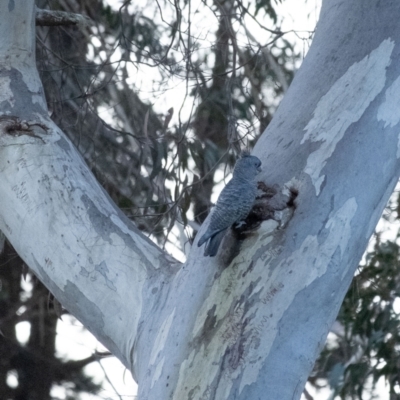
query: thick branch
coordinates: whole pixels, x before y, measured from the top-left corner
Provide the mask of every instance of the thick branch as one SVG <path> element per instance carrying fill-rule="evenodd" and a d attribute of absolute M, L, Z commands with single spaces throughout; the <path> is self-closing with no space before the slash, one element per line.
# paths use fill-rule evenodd
<path fill-rule="evenodd" d="M 10 67 L 0 69 L 2 111 L 0 129 L 0 227 L 20 256 L 64 306 L 72 313 L 129 368 L 133 369 L 133 349 L 139 324 L 144 317 L 142 309 L 157 300 L 157 296 L 143 298 L 148 293 L 147 285 L 155 285 L 159 280 L 166 281 L 172 259 L 167 256 L 153 243 L 139 232 L 114 204 L 97 182 L 74 147 L 56 125 L 49 119 L 42 90 L 34 61 L 34 47 L 33 0 L 23 0 L 13 3 L 15 8 L 8 8 L 8 2 L 0 2 L 0 14 L 7 23 L 0 25 L 0 61 Z M 13 35 L 14 27 L 19 27 L 19 35 Z M 33 22 L 26 25 L 26 20 Z"/>
<path fill-rule="evenodd" d="M 82 27 L 87 26 L 91 26 L 92 22 L 89 17 L 79 14 L 71 13 L 69 12 L 40 9 L 37 9 L 36 14 L 36 26 L 75 26 L 77 25 Z"/>

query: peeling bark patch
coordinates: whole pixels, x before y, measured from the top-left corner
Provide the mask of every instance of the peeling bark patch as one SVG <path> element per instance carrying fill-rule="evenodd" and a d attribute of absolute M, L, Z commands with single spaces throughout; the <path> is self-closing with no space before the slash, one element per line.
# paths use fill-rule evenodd
<path fill-rule="evenodd" d="M 117 291 L 117 289 L 113 283 L 108 277 L 107 275 L 109 271 L 109 270 L 104 260 L 101 264 L 95 266 L 95 270 L 99 272 L 105 279 L 107 287 L 108 287 L 112 290 Z"/>
<path fill-rule="evenodd" d="M 96 232 L 103 240 L 111 245 L 116 245 L 113 243 L 113 234 L 118 238 L 114 240 L 120 239 L 125 245 L 136 253 L 141 254 L 140 261 L 151 270 L 153 269 L 155 265 L 159 265 L 159 260 L 157 257 L 152 260 L 148 258 L 151 256 L 151 252 L 144 254 L 143 249 L 132 237 L 126 224 L 120 221 L 120 217 L 125 218 L 130 223 L 126 216 L 118 215 L 118 216 L 108 209 L 104 211 L 96 207 L 95 203 L 85 194 L 81 194 L 81 200 L 84 205 L 93 228 Z M 144 245 L 147 241 L 139 237 L 137 240 L 141 240 Z M 89 179 L 94 179 L 90 175 Z"/>
<path fill-rule="evenodd" d="M 349 126 L 360 119 L 369 105 L 384 88 L 386 79 L 386 68 L 391 64 L 391 56 L 394 46 L 394 42 L 387 38 L 379 46 L 363 59 L 349 67 L 345 74 L 335 82 L 331 88 L 321 99 L 317 105 L 312 118 L 305 128 L 306 133 L 301 141 L 301 145 L 307 141 L 319 143 L 319 147 L 308 156 L 305 172 L 309 175 L 316 190 L 318 196 L 325 177 L 321 172 L 328 160 L 334 152 L 337 145 L 343 137 Z"/>
<path fill-rule="evenodd" d="M 80 197 L 87 211 L 87 213 L 94 228 L 98 235 L 106 242 L 112 245 L 112 241 L 110 237 L 111 233 L 116 231 L 115 229 L 111 229 L 109 224 L 104 223 L 104 214 L 97 208 L 93 202 L 88 196 L 84 194 Z"/>
<path fill-rule="evenodd" d="M 393 127 L 397 125 L 400 121 L 400 114 L 398 110 L 400 109 L 400 77 L 398 77 L 388 88 L 385 93 L 385 100 L 378 109 L 377 116 L 378 121 L 382 121 L 385 123 L 384 127 Z M 400 131 L 398 134 L 398 140 L 396 156 L 398 158 L 400 158 Z"/>
<path fill-rule="evenodd" d="M 164 363 L 165 359 L 165 357 L 163 357 L 160 362 L 158 362 L 155 370 L 153 374 L 151 385 L 151 389 L 157 381 L 161 376 Z"/>
<path fill-rule="evenodd" d="M 79 319 L 83 319 L 85 320 L 85 326 L 90 330 L 96 327 L 100 328 L 92 330 L 97 333 L 104 328 L 103 314 L 102 313 L 97 305 L 89 300 L 79 289 L 75 284 L 68 280 L 63 290 L 62 290 L 52 282 L 47 273 L 42 267 L 41 265 L 32 254 L 32 256 L 41 280 L 48 288 L 55 297 L 64 305 L 64 298 L 71 298 L 75 299 L 75 302 L 69 302 L 70 305 L 67 310 Z M 80 311 L 85 311 L 85 317 L 81 318 Z M 74 308 L 72 304 L 79 304 L 79 307 Z"/>
<path fill-rule="evenodd" d="M 239 366 L 243 364 L 244 360 L 243 353 L 243 345 L 242 341 L 239 340 L 232 348 L 228 348 L 227 350 L 229 355 L 228 359 L 229 365 L 231 368 L 236 370 Z"/>
<path fill-rule="evenodd" d="M 175 307 L 172 313 L 171 313 L 161 326 L 156 339 L 154 342 L 154 345 L 151 354 L 149 363 L 151 364 L 155 364 L 158 355 L 163 349 L 175 315 Z"/>
<path fill-rule="evenodd" d="M 206 319 L 204 323 L 202 333 L 199 335 L 201 336 L 203 340 L 201 341 L 205 342 L 209 342 L 211 338 L 213 332 L 217 321 L 215 314 L 216 309 L 216 305 L 215 305 L 207 312 L 207 316 Z"/>
<path fill-rule="evenodd" d="M 377 120 L 385 122 L 385 128 L 389 126 L 392 127 L 396 126 L 400 120 L 400 115 L 399 111 L 400 107 L 400 77 L 398 77 L 388 88 L 385 93 L 385 100 L 380 106 L 377 113 Z"/>
<path fill-rule="evenodd" d="M 31 254 L 32 259 L 35 264 L 36 271 L 40 279 L 56 298 L 63 304 L 68 304 L 68 311 L 81 321 L 85 321 L 85 327 L 94 334 L 97 338 L 101 338 L 101 342 L 128 367 L 128 363 L 126 362 L 125 353 L 121 351 L 121 347 L 116 345 L 116 343 L 110 338 L 113 337 L 105 332 L 107 325 L 104 320 L 104 316 L 100 307 L 95 302 L 88 299 L 76 285 L 69 280 L 67 280 L 62 290 L 59 285 L 52 280 L 33 254 Z M 66 299 L 74 299 L 74 301 L 69 301 Z"/>
<path fill-rule="evenodd" d="M 15 101 L 15 107 L 20 110 L 26 110 L 24 117 L 32 119 L 38 115 L 43 115 L 44 111 L 47 115 L 47 106 L 44 100 L 44 96 L 42 89 L 41 82 L 37 73 L 32 73 L 31 66 L 21 60 L 21 63 L 13 63 L 13 67 L 9 68 L 7 75 L 9 76 L 11 81 L 10 86 L 13 93 L 18 94 L 14 97 Z"/>
<path fill-rule="evenodd" d="M 14 107 L 15 103 L 14 97 L 10 86 L 11 84 L 11 79 L 7 76 L 3 76 L 0 80 L 0 104 L 3 102 L 8 102 L 11 108 Z"/>
<path fill-rule="evenodd" d="M 235 379 L 240 379 L 244 369 L 248 368 L 248 356 L 250 347 L 255 347 L 251 340 L 251 330 L 249 326 L 259 303 L 259 293 L 261 289 L 259 273 L 262 268 L 260 264 L 258 271 L 250 270 L 245 279 L 241 278 L 238 266 L 235 265 L 231 268 L 224 270 L 214 284 L 210 295 L 199 312 L 193 330 L 193 339 L 190 344 L 193 350 L 187 359 L 181 365 L 179 378 L 175 393 L 175 398 L 190 398 L 198 400 L 210 398 L 214 399 L 227 398 L 227 394 L 232 389 Z M 208 371 L 206 379 L 204 375 L 204 370 Z M 206 393 L 211 394 L 207 398 Z"/>
<path fill-rule="evenodd" d="M 97 326 L 102 330 L 104 326 L 103 315 L 101 311 L 96 304 L 92 302 L 80 291 L 76 285 L 69 281 L 68 281 L 64 289 L 65 296 L 76 299 L 76 304 L 85 304 L 84 307 L 79 308 L 82 310 L 85 310 L 85 320 L 90 322 L 86 323 L 89 329 Z M 73 312 L 75 310 L 67 310 Z M 78 318 L 80 317 L 78 314 Z"/>

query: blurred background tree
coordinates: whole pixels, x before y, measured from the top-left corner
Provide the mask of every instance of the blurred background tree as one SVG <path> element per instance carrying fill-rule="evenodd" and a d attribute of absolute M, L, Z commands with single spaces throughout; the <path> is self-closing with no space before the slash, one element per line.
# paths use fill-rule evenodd
<path fill-rule="evenodd" d="M 37 61 L 52 118 L 71 139 L 105 189 L 116 203 L 137 226 L 161 246 L 183 260 L 200 224 L 204 221 L 211 207 L 215 187 L 223 181 L 241 149 L 251 148 L 270 121 L 302 58 L 282 27 L 278 0 L 243 1 L 239 0 L 168 1 L 36 0 L 38 8 L 69 12 L 89 16 L 91 24 L 87 26 L 37 26 Z M 399 307 L 399 249 L 396 239 L 385 242 L 377 232 L 374 242 L 356 276 L 304 394 L 305 398 L 311 399 L 311 389 L 329 388 L 334 399 L 372 399 L 375 383 L 382 377 L 387 381 L 391 400 L 399 397 L 400 348 L 398 320 Z M 56 385 L 65 388 L 65 398 L 74 399 L 85 393 L 100 394 L 101 386 L 85 373 L 85 366 L 108 355 L 97 353 L 78 361 L 62 359 L 56 352 L 57 325 L 60 317 L 68 313 L 33 276 L 9 244 L 5 241 L 0 263 L 0 355 L 0 398 L 15 400 L 42 400 L 55 398 L 52 388 Z M 29 322 L 30 330 L 26 344 L 17 339 L 16 327 L 21 321 Z M 392 223 L 398 218 L 399 202 L 396 198 L 388 207 L 386 219 Z M 321 394 L 313 398 L 327 398 Z"/>

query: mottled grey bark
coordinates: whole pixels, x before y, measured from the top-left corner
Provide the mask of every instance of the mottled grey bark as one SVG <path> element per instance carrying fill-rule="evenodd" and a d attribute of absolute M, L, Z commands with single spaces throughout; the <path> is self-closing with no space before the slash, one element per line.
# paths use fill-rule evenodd
<path fill-rule="evenodd" d="M 253 151 L 264 163 L 260 179 L 269 184 L 278 184 L 284 193 L 294 186 L 299 192 L 294 213 L 287 209 L 280 213 L 288 220 L 284 225 L 269 219 L 239 243 L 233 234 L 227 235 L 216 258 L 205 259 L 195 243 L 186 264 L 179 266 L 145 238 L 123 217 L 100 188 L 70 143 L 48 117 L 34 62 L 33 1 L 0 3 L 0 106 L 0 227 L 25 261 L 65 306 L 73 313 L 132 370 L 139 383 L 139 399 L 230 399 L 299 399 L 305 383 L 337 312 L 362 254 L 399 176 L 400 68 L 400 7 L 397 2 L 330 0 L 324 1 L 316 35 L 308 55 L 271 123 Z M 233 250 L 240 250 L 232 259 Z"/>

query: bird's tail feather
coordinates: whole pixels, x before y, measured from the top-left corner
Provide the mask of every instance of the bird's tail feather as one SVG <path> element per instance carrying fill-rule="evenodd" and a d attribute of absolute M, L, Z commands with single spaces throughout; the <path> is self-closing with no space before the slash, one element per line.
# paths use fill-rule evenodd
<path fill-rule="evenodd" d="M 216 234 L 212 237 L 210 239 L 205 248 L 204 255 L 204 256 L 208 256 L 213 257 L 217 254 L 220 244 L 225 234 L 226 229 L 224 229 Z M 203 237 L 199 240 L 203 239 L 204 235 Z"/>
<path fill-rule="evenodd" d="M 211 235 L 206 233 L 199 239 L 198 243 L 198 247 L 201 247 L 203 244 L 204 243 L 208 240 Z"/>

